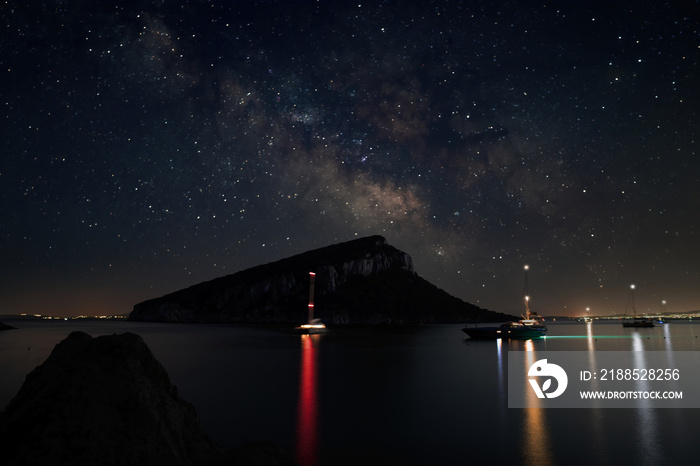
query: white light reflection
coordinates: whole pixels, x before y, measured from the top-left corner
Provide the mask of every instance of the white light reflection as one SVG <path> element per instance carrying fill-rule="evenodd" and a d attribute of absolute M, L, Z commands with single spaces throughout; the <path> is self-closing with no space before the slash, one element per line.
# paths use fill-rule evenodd
<path fill-rule="evenodd" d="M 600 400 L 591 400 L 591 413 L 590 417 L 591 429 L 590 428 L 592 446 L 591 450 L 595 457 L 597 463 L 603 463 L 608 459 L 602 456 L 602 452 L 607 451 L 607 440 L 605 434 L 605 413 Z M 588 364 L 589 370 L 595 373 L 600 373 L 598 366 L 595 348 L 595 338 L 593 330 L 593 321 L 586 322 L 588 358 Z M 600 390 L 600 384 L 597 376 L 590 381 L 592 390 Z"/>
<path fill-rule="evenodd" d="M 589 370 L 595 373 L 598 373 L 598 368 L 595 349 L 595 339 L 593 331 L 593 322 L 587 322 L 587 338 L 588 360 L 588 364 Z M 599 389 L 599 382 L 597 377 L 591 381 L 591 389 L 595 390 Z M 600 408 L 600 400 L 594 400 L 593 403 L 594 408 Z"/>
<path fill-rule="evenodd" d="M 673 349 L 673 344 L 671 336 L 670 325 L 668 324 L 663 324 L 664 338 L 664 342 L 665 350 L 667 358 L 667 367 L 672 369 L 677 367 L 675 360 Z M 673 381 L 671 390 L 681 390 L 677 381 Z"/>
<path fill-rule="evenodd" d="M 673 348 L 672 347 L 672 340 L 670 330 L 671 325 L 667 324 L 663 324 L 663 330 L 665 342 L 665 348 L 667 352 L 672 352 Z M 668 355 L 672 358 L 672 353 Z M 668 366 L 671 367 L 675 367 L 673 366 Z"/>
<path fill-rule="evenodd" d="M 502 396 L 506 393 L 505 380 L 504 368 L 503 361 L 503 339 L 501 338 L 496 339 L 497 353 L 498 377 L 499 394 Z"/>
<path fill-rule="evenodd" d="M 504 355 L 503 344 L 503 339 L 499 338 L 496 341 L 497 359 L 498 375 L 497 373 L 498 381 L 499 405 L 500 408 L 499 413 L 499 432 L 506 432 L 508 424 L 508 396 L 505 371 L 506 369 L 503 360 Z M 507 447 L 509 443 L 505 442 L 500 447 Z"/>
<path fill-rule="evenodd" d="M 659 443 L 658 421 L 656 413 L 654 409 L 647 406 L 652 402 L 649 400 L 639 400 L 642 407 L 635 409 L 637 433 L 639 442 L 635 442 L 639 449 L 639 461 L 648 464 L 661 464 L 663 459 L 660 453 L 661 447 Z M 634 364 L 634 368 L 647 368 L 645 351 L 642 338 L 639 332 L 634 332 L 633 337 L 632 345 Z M 650 390 L 649 383 L 647 380 L 639 380 L 635 385 L 636 390 L 646 391 Z"/>

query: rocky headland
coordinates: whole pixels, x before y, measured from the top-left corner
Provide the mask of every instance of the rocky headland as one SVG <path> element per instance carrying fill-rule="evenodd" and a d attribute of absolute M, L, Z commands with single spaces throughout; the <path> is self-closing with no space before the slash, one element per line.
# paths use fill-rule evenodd
<path fill-rule="evenodd" d="M 82 332 L 74 332 L 56 346 L 47 360 L 29 374 L 20 390 L 0 416 L 0 453 L 3 465 L 144 465 L 152 466 L 293 464 L 272 445 L 249 445 L 236 451 L 224 453 L 204 432 L 193 406 L 180 398 L 166 371 L 154 357 L 140 336 L 128 333 L 94 338 Z"/>
<path fill-rule="evenodd" d="M 297 324 L 306 320 L 309 283 L 309 272 L 315 272 L 315 316 L 320 318 L 327 324 L 398 324 L 479 322 L 513 320 L 513 316 L 492 312 L 463 301 L 434 286 L 416 273 L 410 255 L 389 245 L 382 236 L 371 236 L 314 250 L 209 281 L 154 299 L 135 305 L 129 319 L 137 321 L 181 322 L 271 323 Z"/>

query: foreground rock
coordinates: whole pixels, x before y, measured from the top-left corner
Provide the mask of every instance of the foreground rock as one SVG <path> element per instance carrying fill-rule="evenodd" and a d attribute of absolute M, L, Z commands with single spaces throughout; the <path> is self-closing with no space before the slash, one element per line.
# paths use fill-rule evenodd
<path fill-rule="evenodd" d="M 9 325 L 5 324 L 2 322 L 0 322 L 0 331 L 15 329 L 16 328 Z"/>
<path fill-rule="evenodd" d="M 74 332 L 56 346 L 47 360 L 28 375 L 20 391 L 0 417 L 0 442 L 2 446 L 2 465 L 139 465 L 158 466 L 235 464 L 227 461 L 219 448 L 203 431 L 193 406 L 180 398 L 163 367 L 154 357 L 141 337 L 129 333 L 93 338 L 83 332 Z M 277 461 L 270 461 L 266 464 L 285 464 Z"/>
<path fill-rule="evenodd" d="M 439 289 L 416 274 L 410 256 L 388 244 L 382 236 L 372 236 L 315 250 L 206 282 L 154 299 L 137 304 L 130 315 L 130 320 L 172 322 L 299 323 L 306 320 L 309 283 L 309 272 L 315 272 L 316 316 L 328 324 L 380 324 L 478 322 L 511 320 L 512 316 L 492 312 L 465 302 Z"/>

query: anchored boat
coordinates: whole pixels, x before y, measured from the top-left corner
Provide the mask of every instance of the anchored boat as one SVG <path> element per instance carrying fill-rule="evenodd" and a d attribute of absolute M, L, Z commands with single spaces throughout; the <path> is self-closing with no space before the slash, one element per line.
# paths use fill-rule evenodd
<path fill-rule="evenodd" d="M 546 330 L 541 328 L 525 325 L 519 322 L 508 322 L 496 327 L 466 327 L 461 330 L 471 338 L 480 339 L 497 339 L 501 338 L 508 339 L 538 339 L 544 337 Z"/>
<path fill-rule="evenodd" d="M 520 316 L 524 318 L 519 321 L 520 323 L 533 329 L 538 329 L 546 332 L 547 328 L 543 323 L 544 319 L 535 312 L 531 312 L 529 308 L 529 304 L 530 298 L 528 291 L 528 284 L 527 273 L 529 270 L 529 265 L 524 265 L 525 274 L 524 297 L 523 299 L 525 311 L 524 315 Z"/>
<path fill-rule="evenodd" d="M 625 316 L 627 315 L 627 311 L 631 302 L 631 307 L 633 316 L 631 319 L 626 317 L 622 323 L 623 327 L 641 328 L 645 328 L 654 327 L 654 323 L 651 319 L 645 318 L 637 317 L 634 302 L 634 294 L 635 286 L 633 283 L 630 287 L 630 295 L 628 299 L 628 303 L 625 312 Z"/>
<path fill-rule="evenodd" d="M 325 324 L 318 318 L 314 318 L 314 298 L 315 272 L 309 272 L 310 280 L 308 314 L 308 320 L 306 324 L 303 324 L 296 328 L 299 332 L 308 334 L 325 332 L 327 330 Z"/>
<path fill-rule="evenodd" d="M 543 319 L 534 312 L 530 312 L 529 305 L 530 297 L 528 293 L 528 284 L 527 273 L 530 266 L 524 265 L 525 281 L 523 302 L 525 307 L 523 318 L 516 322 L 508 322 L 496 327 L 465 327 L 461 330 L 472 338 L 487 339 L 496 339 L 500 338 L 515 339 L 535 339 L 542 338 L 546 335 L 547 328 L 543 323 Z"/>

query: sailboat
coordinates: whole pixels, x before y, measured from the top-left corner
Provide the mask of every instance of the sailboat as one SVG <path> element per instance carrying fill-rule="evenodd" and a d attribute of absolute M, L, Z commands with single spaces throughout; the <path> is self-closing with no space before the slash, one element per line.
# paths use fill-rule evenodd
<path fill-rule="evenodd" d="M 472 338 L 487 339 L 539 339 L 545 337 L 545 333 L 548 329 L 542 322 L 542 318 L 535 313 L 529 310 L 529 296 L 527 293 L 527 272 L 530 267 L 526 265 L 525 268 L 526 275 L 525 280 L 525 292 L 524 296 L 525 312 L 522 319 L 517 322 L 508 322 L 503 324 L 498 327 L 465 327 L 461 330 Z"/>
<path fill-rule="evenodd" d="M 320 333 L 326 331 L 326 327 L 319 318 L 314 318 L 314 300 L 315 272 L 309 272 L 310 282 L 309 294 L 308 315 L 307 323 L 303 324 L 296 328 L 298 330 L 302 333 L 312 334 L 313 333 Z"/>
<path fill-rule="evenodd" d="M 530 298 L 528 292 L 528 286 L 527 273 L 529 269 L 528 265 L 524 266 L 525 273 L 525 277 L 524 298 L 523 298 L 525 310 L 525 314 L 520 316 L 524 318 L 518 321 L 529 328 L 533 329 L 537 329 L 542 331 L 546 331 L 547 327 L 542 323 L 543 319 L 538 316 L 536 312 L 531 312 L 529 308 L 529 302 Z"/>
<path fill-rule="evenodd" d="M 508 322 L 496 327 L 465 327 L 461 330 L 473 339 L 540 339 L 545 337 L 545 331 L 539 326 L 532 326 L 524 325 L 518 322 Z"/>
<path fill-rule="evenodd" d="M 641 318 L 637 317 L 635 308 L 634 303 L 634 292 L 635 286 L 633 283 L 630 287 L 630 296 L 628 300 L 628 304 L 625 310 L 625 317 L 627 314 L 627 309 L 631 302 L 633 317 L 632 319 L 626 318 L 622 323 L 623 327 L 644 328 L 654 327 L 653 321 L 649 319 Z"/>

